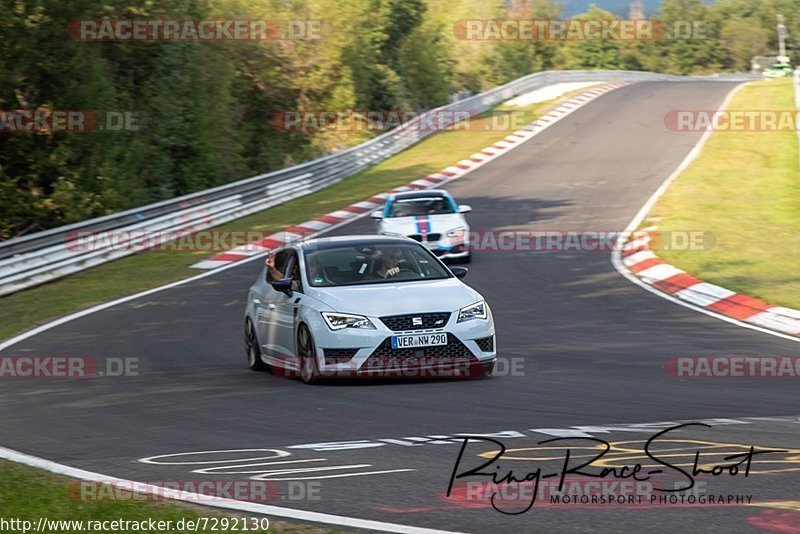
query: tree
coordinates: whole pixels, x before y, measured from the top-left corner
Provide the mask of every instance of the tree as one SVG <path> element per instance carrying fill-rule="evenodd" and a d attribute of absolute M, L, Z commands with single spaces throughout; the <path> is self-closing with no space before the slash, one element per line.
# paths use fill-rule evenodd
<path fill-rule="evenodd" d="M 738 71 L 749 71 L 751 58 L 757 55 L 762 55 L 766 53 L 768 40 L 767 33 L 755 20 L 749 19 L 734 18 L 727 21 L 723 27 L 720 36 L 724 43 L 728 54 L 729 66 Z"/>

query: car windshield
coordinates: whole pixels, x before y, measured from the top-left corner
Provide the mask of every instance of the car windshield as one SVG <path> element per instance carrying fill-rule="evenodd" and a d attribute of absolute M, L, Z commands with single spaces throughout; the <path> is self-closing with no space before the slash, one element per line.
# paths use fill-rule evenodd
<path fill-rule="evenodd" d="M 318 287 L 348 286 L 353 285 L 444 279 L 453 276 L 429 252 L 419 245 L 390 243 L 392 244 L 369 244 L 354 246 L 328 247 L 316 250 L 306 250 L 305 255 L 305 262 L 308 281 L 311 286 Z"/>
<path fill-rule="evenodd" d="M 397 199 L 392 202 L 389 210 L 388 217 L 401 217 L 425 215 L 446 214 L 450 214 L 455 213 L 452 204 L 447 197 L 440 196 L 431 196 L 426 197 L 403 199 Z"/>

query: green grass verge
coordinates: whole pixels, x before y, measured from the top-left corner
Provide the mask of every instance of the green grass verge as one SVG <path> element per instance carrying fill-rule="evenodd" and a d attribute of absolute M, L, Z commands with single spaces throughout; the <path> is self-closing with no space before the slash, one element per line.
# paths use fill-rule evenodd
<path fill-rule="evenodd" d="M 675 181 L 653 209 L 652 216 L 662 218 L 661 231 L 704 231 L 713 235 L 715 243 L 710 250 L 688 251 L 661 250 L 657 252 L 664 260 L 708 282 L 773 303 L 800 309 L 800 170 L 798 166 L 798 140 L 795 132 L 732 132 L 720 131 L 712 134 L 699 156 Z M 793 90 L 790 79 L 774 79 L 747 84 L 733 99 L 729 109 L 748 110 L 794 110 Z"/>
<path fill-rule="evenodd" d="M 0 299 L 0 340 L 57 317 L 101 303 L 192 276 L 200 272 L 188 267 L 219 252 L 182 251 L 140 253 L 51 282 Z M 469 128 L 436 134 L 393 157 L 321 191 L 219 227 L 220 230 L 252 230 L 271 233 L 340 208 L 445 168 L 494 143 L 512 132 L 485 128 L 475 118 Z M 560 98 L 519 108 L 500 105 L 492 111 L 496 124 L 502 124 L 501 117 L 515 115 L 518 126 L 525 125 L 581 89 L 564 95 Z"/>
<path fill-rule="evenodd" d="M 53 474 L 27 466 L 0 460 L 0 520 L 18 519 L 32 522 L 34 529 L 40 517 L 51 520 L 100 521 L 126 520 L 131 521 L 171 521 L 172 528 L 161 532 L 179 533 L 188 532 L 212 532 L 211 528 L 194 530 L 177 528 L 179 521 L 197 520 L 201 518 L 232 519 L 239 518 L 239 529 L 219 528 L 213 532 L 242 532 L 241 519 L 261 516 L 235 515 L 222 513 L 214 508 L 166 501 L 160 502 L 82 501 L 74 491 L 77 480 Z M 315 534 L 336 531 L 309 526 L 270 521 L 269 530 L 246 530 L 255 533 Z M 62 523 L 62 528 L 53 527 L 45 531 L 55 534 L 69 534 L 82 531 Z M 23 532 L 18 528 L 5 528 L 0 527 L 1 532 Z M 149 529 L 134 530 L 119 530 L 119 532 L 157 532 Z M 213 526 L 213 520 L 207 524 Z"/>

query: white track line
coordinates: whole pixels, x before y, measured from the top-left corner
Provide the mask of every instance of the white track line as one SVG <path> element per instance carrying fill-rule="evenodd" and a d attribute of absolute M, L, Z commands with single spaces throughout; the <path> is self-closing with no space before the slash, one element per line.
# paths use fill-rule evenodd
<path fill-rule="evenodd" d="M 672 183 L 696 158 L 713 132 L 712 128 L 709 126 L 700 139 L 681 163 L 665 180 L 640 209 L 621 234 L 611 255 L 611 263 L 620 274 L 638 286 L 660 297 L 687 308 L 738 326 L 761 332 L 800 343 L 799 338 L 750 324 L 697 306 L 663 292 L 643 282 L 628 270 L 621 257 L 621 253 L 625 238 L 637 229 L 659 199 L 666 191 Z M 726 109 L 734 97 L 745 84 L 742 83 L 730 91 L 718 109 Z"/>

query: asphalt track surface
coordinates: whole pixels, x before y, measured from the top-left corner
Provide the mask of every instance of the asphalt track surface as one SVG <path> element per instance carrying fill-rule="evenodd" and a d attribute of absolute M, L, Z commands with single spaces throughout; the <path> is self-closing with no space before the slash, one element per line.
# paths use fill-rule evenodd
<path fill-rule="evenodd" d="M 44 332 L 5 350 L 2 355 L 87 355 L 99 359 L 135 356 L 141 360 L 140 377 L 57 380 L 4 380 L 0 387 L 0 445 L 83 469 L 143 481 L 246 479 L 261 471 L 280 468 L 336 467 L 294 476 L 337 475 L 319 481 L 318 499 L 278 500 L 282 506 L 423 527 L 475 532 L 548 530 L 553 532 L 622 531 L 771 531 L 800 522 L 800 513 L 775 506 L 774 501 L 799 501 L 800 408 L 794 379 L 680 379 L 668 376 L 662 367 L 669 357 L 681 355 L 798 355 L 799 344 L 714 319 L 652 295 L 617 274 L 605 252 L 488 253 L 476 254 L 466 281 L 484 295 L 495 313 L 500 359 L 521 366 L 521 372 L 489 379 L 346 382 L 310 387 L 298 381 L 247 370 L 242 339 L 242 316 L 247 289 L 261 268 L 257 261 L 98 312 Z M 726 82 L 636 83 L 615 91 L 577 111 L 527 143 L 447 186 L 460 203 L 473 205 L 470 222 L 474 230 L 518 229 L 620 231 L 698 141 L 700 134 L 669 132 L 662 119 L 670 109 L 715 109 L 734 86 Z M 463 479 L 450 500 L 443 497 L 461 445 L 459 440 L 418 444 L 402 438 L 516 431 L 515 437 L 500 439 L 509 448 L 527 448 L 514 457 L 557 460 L 503 460 L 503 470 L 513 469 L 520 477 L 539 466 L 558 467 L 564 451 L 542 450 L 538 442 L 554 436 L 539 428 L 730 418 L 710 428 L 693 427 L 674 434 L 669 445 L 690 464 L 695 449 L 709 447 L 728 453 L 753 445 L 795 451 L 756 458 L 750 477 L 703 477 L 709 494 L 747 494 L 765 506 L 552 506 L 539 502 L 524 515 L 502 515 L 479 497 L 465 498 Z M 325 460 L 245 469 L 231 466 L 267 462 L 247 459 L 273 453 L 234 452 L 181 456 L 170 461 L 220 461 L 216 464 L 141 463 L 139 459 L 156 455 L 240 449 L 277 449 L 291 454 L 282 460 Z M 613 442 L 637 440 L 636 451 L 653 432 L 620 427 L 592 434 Z M 364 449 L 318 451 L 290 445 L 366 439 Z M 490 444 L 470 443 L 461 466 L 477 466 L 479 453 L 497 449 Z M 373 229 L 367 218 L 340 229 L 336 233 L 362 233 Z M 645 462 L 640 452 L 630 454 L 615 465 Z M 401 472 L 342 477 L 338 474 L 393 470 Z M 525 504 L 499 503 L 507 511 L 520 510 Z M 191 473 L 202 467 L 221 467 L 210 474 Z"/>

